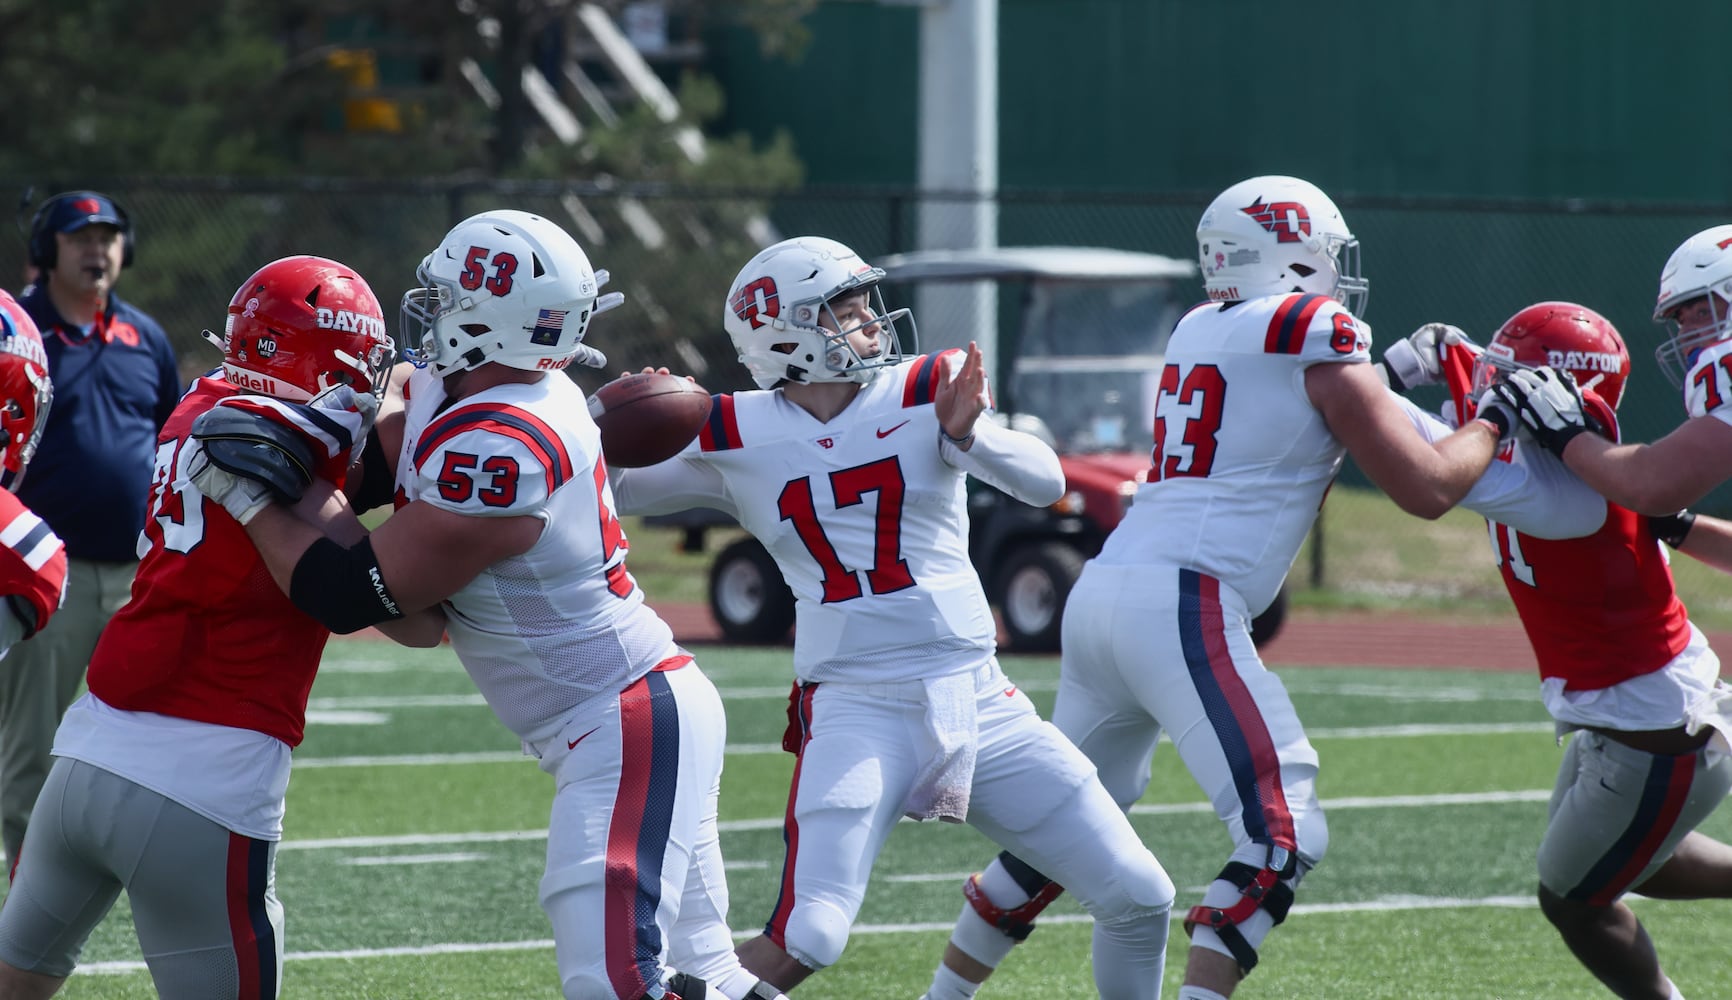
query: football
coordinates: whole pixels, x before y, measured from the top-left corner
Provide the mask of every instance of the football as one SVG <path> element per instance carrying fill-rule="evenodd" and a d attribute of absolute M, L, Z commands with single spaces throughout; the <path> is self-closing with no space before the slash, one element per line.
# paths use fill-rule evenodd
<path fill-rule="evenodd" d="M 675 456 L 696 437 L 709 415 L 713 399 L 707 391 L 685 377 L 669 374 L 643 373 L 623 376 L 600 387 L 589 399 L 589 411 L 599 428 L 605 461 L 616 468 L 637 468 L 653 465 Z"/>

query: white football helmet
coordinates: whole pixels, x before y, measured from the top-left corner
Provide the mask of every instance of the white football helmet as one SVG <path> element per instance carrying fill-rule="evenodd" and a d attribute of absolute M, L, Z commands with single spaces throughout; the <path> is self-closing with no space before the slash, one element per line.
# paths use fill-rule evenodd
<path fill-rule="evenodd" d="M 1653 319 L 1669 327 L 1669 337 L 1656 351 L 1656 360 L 1675 386 L 1681 386 L 1695 353 L 1708 346 L 1732 337 L 1732 225 L 1721 225 L 1703 231 L 1689 238 L 1673 252 L 1663 269 Z M 1683 329 L 1676 316 L 1679 308 L 1707 296 L 1712 322 Z"/>
<path fill-rule="evenodd" d="M 1262 176 L 1239 182 L 1218 195 L 1202 215 L 1197 230 L 1200 262 L 1210 300 L 1233 301 L 1298 291 L 1327 295 L 1342 303 L 1356 317 L 1363 312 L 1370 286 L 1359 270 L 1359 246 L 1332 200 L 1313 184 L 1288 176 Z"/>
<path fill-rule="evenodd" d="M 620 292 L 597 296 L 608 272 L 594 271 L 580 246 L 561 227 L 542 217 L 516 210 L 495 210 L 471 217 L 450 230 L 438 247 L 424 258 L 416 273 L 421 286 L 404 292 L 401 307 L 401 332 L 407 345 L 404 356 L 417 365 L 429 365 L 441 376 L 494 362 L 518 369 L 547 371 L 564 369 L 574 360 L 591 367 L 604 367 L 605 356 L 581 342 L 594 316 L 623 302 Z"/>
<path fill-rule="evenodd" d="M 724 327 L 757 386 L 766 390 L 782 382 L 870 382 L 881 370 L 899 363 L 906 357 L 897 321 L 906 320 L 908 352 L 914 351 L 917 337 L 910 309 L 887 312 L 877 285 L 886 272 L 865 263 L 853 250 L 836 241 L 818 236 L 787 239 L 760 252 L 740 271 L 730 288 L 724 310 Z M 859 289 L 868 290 L 873 318 L 844 330 L 828 304 L 839 295 Z M 848 343 L 849 334 L 873 327 L 879 353 L 865 357 Z M 828 314 L 828 327 L 819 321 Z"/>

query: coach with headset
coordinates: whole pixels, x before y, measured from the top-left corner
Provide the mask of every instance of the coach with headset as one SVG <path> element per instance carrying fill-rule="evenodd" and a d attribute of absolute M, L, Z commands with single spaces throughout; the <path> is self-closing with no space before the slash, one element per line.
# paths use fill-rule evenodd
<path fill-rule="evenodd" d="M 41 442 L 18 496 L 63 538 L 71 566 L 63 608 L 39 634 L 14 647 L 0 666 L 0 834 L 9 864 L 17 858 L 31 810 L 48 772 L 53 733 L 80 684 L 97 639 L 111 616 L 127 601 L 137 561 L 137 543 L 152 482 L 157 434 L 182 393 L 176 358 L 164 331 L 154 319 L 112 293 L 121 271 L 134 260 L 134 229 L 125 211 L 110 198 L 94 191 L 73 191 L 50 197 L 35 212 L 29 232 L 28 255 L 39 276 L 19 299 L 42 333 L 56 394 Z"/>

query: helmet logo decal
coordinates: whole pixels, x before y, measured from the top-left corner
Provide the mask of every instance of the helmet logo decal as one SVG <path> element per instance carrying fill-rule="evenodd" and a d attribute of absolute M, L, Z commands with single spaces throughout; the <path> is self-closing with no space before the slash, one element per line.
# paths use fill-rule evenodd
<path fill-rule="evenodd" d="M 321 307 L 315 311 L 316 325 L 322 329 L 331 329 L 343 332 L 353 332 L 379 337 L 386 337 L 386 327 L 382 318 L 346 309 L 337 310 Z"/>
<path fill-rule="evenodd" d="M 486 276 L 483 264 L 490 251 L 486 248 L 471 245 L 465 259 L 465 266 L 458 279 L 459 285 L 465 290 L 474 291 L 483 287 L 494 296 L 503 296 L 509 293 L 514 285 L 513 276 L 518 266 L 516 255 L 502 251 L 493 255 L 490 262 L 495 272 L 490 276 Z"/>
<path fill-rule="evenodd" d="M 1616 374 L 1623 370 L 1624 357 L 1614 353 L 1548 349 L 1546 362 L 1549 366 L 1580 371 L 1590 371 Z"/>
<path fill-rule="evenodd" d="M 766 319 L 778 317 L 780 312 L 778 290 L 773 279 L 766 276 L 757 279 L 743 287 L 736 293 L 730 304 L 736 316 L 749 323 L 754 329 L 763 327 Z"/>
<path fill-rule="evenodd" d="M 254 318 L 260 305 L 260 300 L 256 295 L 248 299 L 242 315 L 248 318 Z"/>
<path fill-rule="evenodd" d="M 1729 247 L 1732 247 L 1732 237 L 1719 241 L 1716 245 L 1717 249 L 1725 250 Z"/>
<path fill-rule="evenodd" d="M 268 336 L 261 335 L 255 342 L 255 350 L 260 358 L 267 359 L 273 357 L 277 350 L 277 345 L 274 339 Z"/>
<path fill-rule="evenodd" d="M 1312 232 L 1311 221 L 1304 204 L 1294 201 L 1276 202 L 1265 205 L 1259 196 L 1252 204 L 1240 209 L 1267 231 L 1275 235 L 1279 243 L 1298 243 L 1302 236 L 1310 236 Z"/>
<path fill-rule="evenodd" d="M 556 346 L 561 338 L 565 321 L 568 310 L 543 309 L 538 309 L 538 314 L 530 336 L 530 343 L 542 346 Z"/>

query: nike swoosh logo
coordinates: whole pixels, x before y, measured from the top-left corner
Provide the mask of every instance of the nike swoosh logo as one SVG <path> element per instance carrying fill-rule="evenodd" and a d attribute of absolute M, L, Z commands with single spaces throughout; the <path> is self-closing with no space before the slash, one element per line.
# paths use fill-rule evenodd
<path fill-rule="evenodd" d="M 599 730 L 600 726 L 597 726 L 574 740 L 568 742 L 568 750 L 572 750 L 588 736 Z"/>
<path fill-rule="evenodd" d="M 1013 686 L 1004 691 L 1004 697 L 1012 697 L 1015 695 L 1017 688 Z"/>
<path fill-rule="evenodd" d="M 876 434 L 879 439 L 883 439 L 896 431 L 909 422 L 908 419 L 888 429 L 877 429 Z"/>

